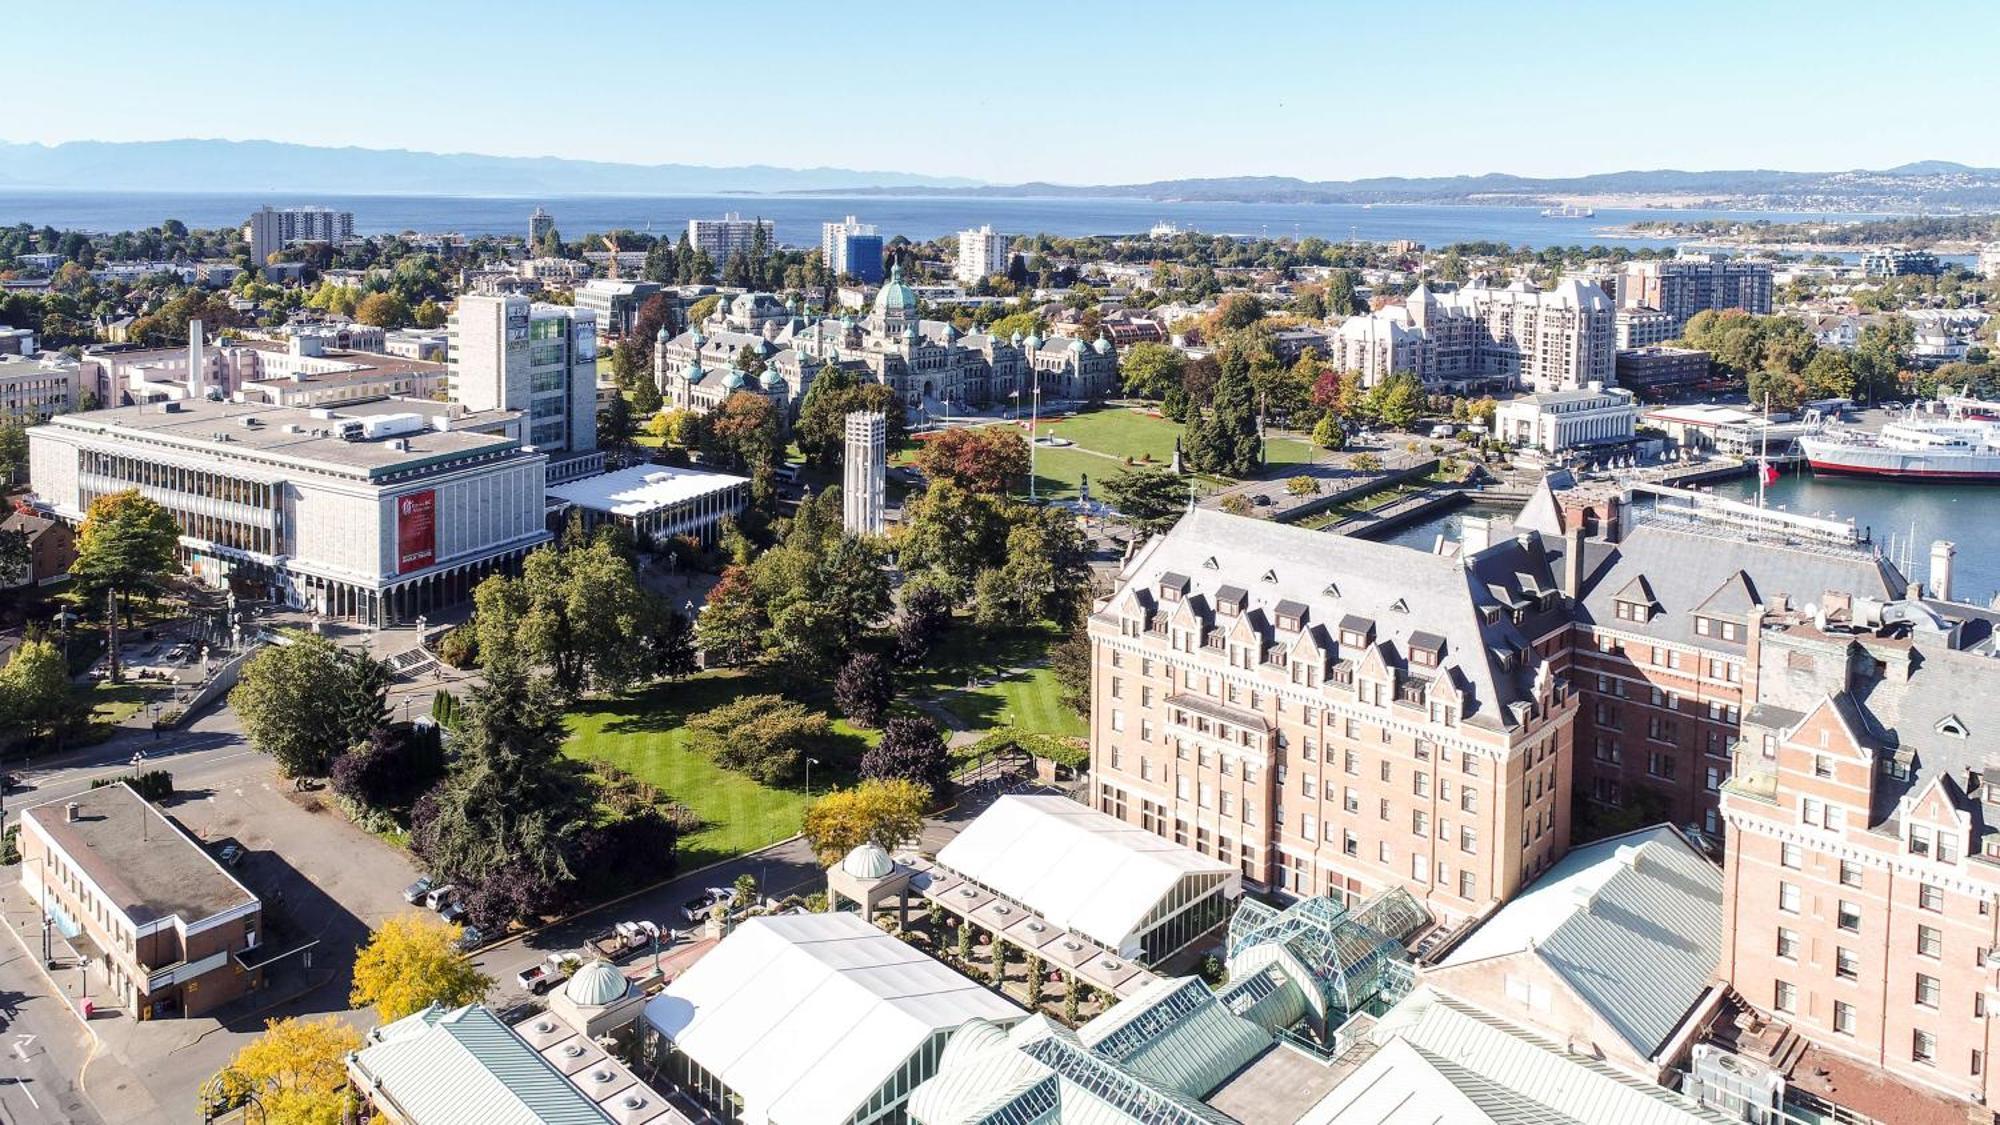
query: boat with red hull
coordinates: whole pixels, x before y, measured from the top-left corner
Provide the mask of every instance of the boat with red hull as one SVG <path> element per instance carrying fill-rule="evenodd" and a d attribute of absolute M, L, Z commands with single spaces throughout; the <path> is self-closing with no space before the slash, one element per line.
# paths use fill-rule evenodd
<path fill-rule="evenodd" d="M 1845 427 L 1830 427 L 1799 437 L 1798 446 L 1814 473 L 1897 479 L 1923 483 L 2000 483 L 2000 422 L 1956 413 L 1943 419 L 1914 414 L 1884 426 L 1878 434 Z"/>

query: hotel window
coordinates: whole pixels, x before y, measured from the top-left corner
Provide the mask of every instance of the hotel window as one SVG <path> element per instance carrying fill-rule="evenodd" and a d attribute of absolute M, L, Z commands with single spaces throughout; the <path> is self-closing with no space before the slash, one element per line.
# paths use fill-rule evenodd
<path fill-rule="evenodd" d="M 1190 797 L 1191 789 L 1190 779 L 1185 776 L 1176 777 L 1176 797 L 1181 800 L 1186 800 Z"/>
<path fill-rule="evenodd" d="M 1247 798 L 1242 801 L 1242 820 L 1247 826 L 1256 824 L 1255 803 Z"/>
<path fill-rule="evenodd" d="M 1711 765 L 1705 768 L 1704 786 L 1706 791 L 1712 793 L 1718 792 L 1724 779 L 1724 768 L 1719 766 Z"/>
<path fill-rule="evenodd" d="M 1390 819 L 1392 806 L 1391 801 L 1387 798 L 1381 798 L 1378 802 L 1378 818 L 1385 821 Z"/>
<path fill-rule="evenodd" d="M 1818 778 L 1833 778 L 1834 772 L 1832 760 L 1828 756 L 1815 754 L 1813 761 L 1813 775 Z"/>
<path fill-rule="evenodd" d="M 1342 804 L 1344 812 L 1357 815 L 1359 806 L 1359 793 L 1350 787 L 1345 789 L 1342 796 Z"/>
<path fill-rule="evenodd" d="M 1777 1011 L 1789 1013 L 1795 1011 L 1797 995 L 1795 986 L 1789 982 L 1781 980 L 1776 980 L 1774 986 L 1774 1006 Z"/>
<path fill-rule="evenodd" d="M 1316 816 L 1309 814 L 1301 814 L 1300 823 L 1300 832 L 1304 838 L 1310 840 L 1316 837 L 1318 830 L 1318 821 Z"/>
<path fill-rule="evenodd" d="M 1912 1034 L 1912 1047 L 1911 1058 L 1915 1062 L 1927 1065 L 1935 1065 L 1936 1040 L 1934 1034 L 1916 1029 Z"/>
<path fill-rule="evenodd" d="M 1942 933 L 1938 928 L 1927 925 L 1919 924 L 1917 928 L 1917 950 L 1920 955 L 1934 959 L 1940 958 L 1942 953 Z"/>
<path fill-rule="evenodd" d="M 1846 980 L 1858 980 L 1859 970 L 1858 957 L 1853 951 L 1839 946 L 1836 950 L 1836 960 L 1835 971 L 1838 978 Z"/>
<path fill-rule="evenodd" d="M 1833 1029 L 1838 1033 L 1851 1036 L 1855 1034 L 1855 1010 L 1852 1004 L 1842 1001 L 1835 1001 L 1833 1008 Z"/>
<path fill-rule="evenodd" d="M 1382 782 L 1390 782 L 1392 779 L 1392 763 L 1385 759 L 1379 765 L 1379 777 Z"/>
<path fill-rule="evenodd" d="M 1343 766 L 1344 772 L 1350 775 L 1358 775 L 1359 771 L 1358 766 L 1359 761 L 1357 753 L 1352 750 L 1346 750 L 1343 756 Z"/>
<path fill-rule="evenodd" d="M 1675 755 L 1667 753 L 1648 752 L 1648 774 L 1654 777 L 1665 780 L 1673 780 L 1676 774 L 1677 764 Z"/>
<path fill-rule="evenodd" d="M 1794 931 L 1780 926 L 1776 932 L 1776 955 L 1780 958 L 1788 960 L 1796 960 L 1798 949 L 1798 936 Z"/>
<path fill-rule="evenodd" d="M 1471 854 L 1477 854 L 1477 834 L 1474 828 L 1467 826 L 1461 826 L 1459 832 L 1460 841 L 1459 842 L 1461 851 Z"/>
<path fill-rule="evenodd" d="M 1113 709 L 1111 713 L 1111 729 L 1115 732 L 1121 732 L 1125 729 L 1122 709 Z"/>
<path fill-rule="evenodd" d="M 1392 863 L 1392 852 L 1389 844 L 1386 840 L 1378 842 L 1378 862 L 1386 865 Z"/>
<path fill-rule="evenodd" d="M 1412 822 L 1411 829 L 1413 834 L 1420 836 L 1427 836 L 1429 829 L 1429 819 L 1428 814 L 1422 811 L 1412 812 Z"/>
<path fill-rule="evenodd" d="M 1460 806 L 1463 812 L 1476 813 L 1478 804 L 1478 791 L 1464 787 L 1461 791 Z"/>
<path fill-rule="evenodd" d="M 1919 889 L 1918 902 L 1920 908 L 1928 912 L 1941 913 L 1944 905 L 1942 889 L 1934 885 L 1921 885 Z"/>
<path fill-rule="evenodd" d="M 1232 815 L 1233 795 L 1225 791 L 1219 794 L 1218 810 L 1221 815 L 1225 817 Z"/>
<path fill-rule="evenodd" d="M 1420 798 L 1428 798 L 1430 791 L 1430 776 L 1424 772 L 1413 773 L 1413 794 Z"/>
<path fill-rule="evenodd" d="M 1861 915 L 1859 905 L 1845 900 L 1840 900 L 1837 910 L 1837 925 L 1841 930 L 1849 932 L 1859 932 L 1861 927 Z"/>
<path fill-rule="evenodd" d="M 1800 909 L 1800 894 L 1798 885 L 1781 881 L 1779 885 L 1778 905 L 1780 910 L 1787 913 L 1797 914 Z"/>
<path fill-rule="evenodd" d="M 1863 885 L 1863 875 L 1861 867 L 1857 864 L 1848 860 L 1841 860 L 1839 867 L 1839 881 L 1841 885 L 1858 888 Z"/>
<path fill-rule="evenodd" d="M 1476 898 L 1476 877 L 1474 873 L 1468 870 L 1461 870 L 1459 877 L 1459 897 L 1466 899 Z"/>
<path fill-rule="evenodd" d="M 1349 857 L 1358 857 L 1359 851 L 1358 837 L 1352 831 L 1343 831 L 1341 845 L 1343 854 Z"/>
<path fill-rule="evenodd" d="M 1205 808 L 1211 807 L 1213 803 L 1214 790 L 1211 783 L 1204 782 L 1199 785 L 1199 796 L 1198 803 L 1200 807 Z"/>
<path fill-rule="evenodd" d="M 1795 870 L 1800 869 L 1802 865 L 1802 847 L 1798 844 L 1786 842 L 1781 844 L 1780 862 L 1783 867 Z"/>

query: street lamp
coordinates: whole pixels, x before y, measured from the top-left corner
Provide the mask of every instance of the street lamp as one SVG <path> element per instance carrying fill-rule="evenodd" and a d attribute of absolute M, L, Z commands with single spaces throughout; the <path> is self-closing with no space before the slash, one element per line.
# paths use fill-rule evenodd
<path fill-rule="evenodd" d="M 805 760 L 805 794 L 809 800 L 811 795 L 810 776 L 812 766 L 819 764 L 817 760 L 808 756 Z"/>
<path fill-rule="evenodd" d="M 1038 434 L 1039 381 L 1034 372 L 1030 371 L 1032 386 L 1031 405 L 1030 448 L 1031 461 L 1030 468 L 1030 501 L 1035 502 L 1037 495 L 1036 486 L 1035 453 Z"/>

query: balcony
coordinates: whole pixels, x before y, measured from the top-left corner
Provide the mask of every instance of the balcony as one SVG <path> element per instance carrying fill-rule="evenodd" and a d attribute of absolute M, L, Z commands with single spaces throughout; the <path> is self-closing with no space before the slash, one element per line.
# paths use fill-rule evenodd
<path fill-rule="evenodd" d="M 1757 800 L 1772 805 L 1776 805 L 1777 767 L 1775 760 L 1764 756 L 1761 749 L 1738 739 L 1728 748 L 1732 764 L 1731 775 L 1721 788 L 1724 793 Z"/>

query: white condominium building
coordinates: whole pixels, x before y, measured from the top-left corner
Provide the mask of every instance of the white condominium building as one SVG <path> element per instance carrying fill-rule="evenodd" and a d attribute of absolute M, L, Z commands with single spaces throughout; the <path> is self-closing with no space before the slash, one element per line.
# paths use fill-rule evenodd
<path fill-rule="evenodd" d="M 1007 235 L 995 233 L 989 224 L 978 228 L 958 232 L 958 256 L 954 272 L 956 279 L 965 285 L 973 284 L 986 277 L 1006 273 L 1011 239 Z"/>
<path fill-rule="evenodd" d="M 522 296 L 462 296 L 450 321 L 449 376 L 452 398 L 472 410 L 517 410 L 528 416 L 527 441 L 543 451 L 595 451 L 597 321 L 590 310 L 536 303 Z"/>
<path fill-rule="evenodd" d="M 251 247 L 252 261 L 260 267 L 268 262 L 269 255 L 298 242 L 323 242 L 337 244 L 354 236 L 354 213 L 318 207 L 300 207 L 276 209 L 266 205 L 251 215 L 245 225 L 244 234 Z"/>
<path fill-rule="evenodd" d="M 1518 281 L 1504 288 L 1475 284 L 1441 295 L 1420 284 L 1400 306 L 1346 319 L 1327 341 L 1335 368 L 1360 372 L 1368 386 L 1401 371 L 1417 374 L 1429 388 L 1520 387 L 1536 391 L 1574 390 L 1595 382 L 1610 385 L 1615 377 L 1615 309 L 1601 288 L 1594 283 L 1569 277 L 1547 292 Z"/>
<path fill-rule="evenodd" d="M 831 264 L 844 260 L 843 246 L 845 238 L 850 235 L 875 235 L 879 233 L 877 225 L 860 222 L 856 216 L 848 215 L 842 221 L 822 223 L 822 247 L 823 261 Z"/>
<path fill-rule="evenodd" d="M 693 248 L 706 253 L 719 273 L 731 257 L 738 253 L 748 253 L 752 246 L 756 231 L 761 225 L 768 243 L 775 246 L 774 223 L 769 220 L 759 219 L 743 220 L 738 213 L 731 212 L 719 219 L 689 219 L 688 224 L 688 237 Z"/>

